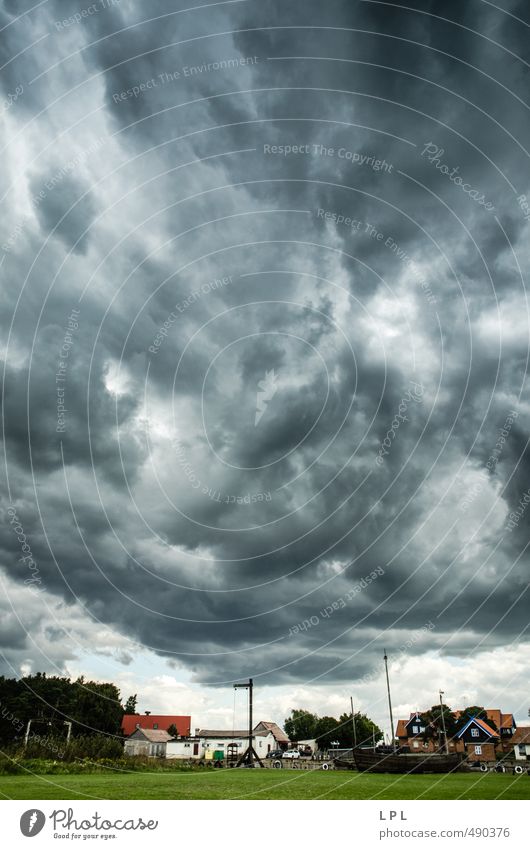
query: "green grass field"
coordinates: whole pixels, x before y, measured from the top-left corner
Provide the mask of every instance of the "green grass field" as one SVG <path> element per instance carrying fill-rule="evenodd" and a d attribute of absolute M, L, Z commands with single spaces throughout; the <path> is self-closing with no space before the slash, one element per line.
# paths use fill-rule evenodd
<path fill-rule="evenodd" d="M 279 771 L 268 770 L 215 770 L 204 772 L 139 773 L 74 775 L 56 775 L 0 776 L 0 797 L 12 799 L 180 799 L 460 799 L 530 799 L 530 777 L 483 773 L 415 776 L 370 775 L 353 772 L 283 770 Z"/>

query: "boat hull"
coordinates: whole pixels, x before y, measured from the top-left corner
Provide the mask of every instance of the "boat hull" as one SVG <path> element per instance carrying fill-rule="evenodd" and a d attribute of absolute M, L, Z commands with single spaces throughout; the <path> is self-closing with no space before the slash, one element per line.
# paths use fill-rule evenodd
<path fill-rule="evenodd" d="M 335 759 L 335 766 L 339 769 L 355 769 L 363 772 L 405 774 L 412 773 L 416 774 L 431 773 L 449 773 L 457 770 L 462 766 L 464 757 L 459 753 L 447 754 L 434 753 L 424 754 L 387 754 L 375 752 L 368 750 L 353 750 L 353 760 Z"/>

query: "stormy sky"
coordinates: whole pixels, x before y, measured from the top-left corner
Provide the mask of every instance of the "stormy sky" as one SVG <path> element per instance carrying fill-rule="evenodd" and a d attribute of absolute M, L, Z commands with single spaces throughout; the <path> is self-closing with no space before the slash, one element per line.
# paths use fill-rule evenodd
<path fill-rule="evenodd" d="M 115 680 L 127 692 L 138 692 L 140 709 L 169 710 L 228 726 L 233 682 L 252 676 L 261 691 L 263 718 L 281 721 L 292 706 L 340 714 L 350 698 L 382 723 L 386 723 L 381 658 L 389 651 L 397 713 L 432 705 L 441 687 L 454 708 L 475 702 L 526 716 L 528 705 L 529 435 L 527 280 L 530 216 L 528 67 L 530 18 L 524 2 L 376 2 L 372 0 L 235 0 L 211 3 L 44 0 L 2 0 L 0 15 L 2 153 L 0 243 L 3 444 L 0 559 L 2 585 L 1 672 L 12 676 L 38 670 Z"/>

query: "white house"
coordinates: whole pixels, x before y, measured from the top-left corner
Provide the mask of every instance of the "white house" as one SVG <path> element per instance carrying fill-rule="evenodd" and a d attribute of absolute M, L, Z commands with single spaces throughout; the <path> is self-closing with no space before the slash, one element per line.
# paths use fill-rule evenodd
<path fill-rule="evenodd" d="M 199 740 L 196 736 L 192 738 L 172 739 L 166 745 L 166 759 L 181 759 L 185 760 L 192 759 L 199 759 L 203 756 Z"/>
<path fill-rule="evenodd" d="M 219 751 L 223 755 L 222 759 L 226 758 L 229 752 L 238 755 L 243 754 L 248 745 L 248 730 L 235 730 L 197 729 L 194 738 L 171 740 L 166 745 L 166 757 L 172 759 L 207 759 L 220 758 Z M 253 732 L 253 745 L 258 756 L 265 757 L 267 753 L 279 747 L 274 731 L 267 726 L 276 725 L 273 723 L 258 723 Z M 281 729 L 275 726 L 281 736 Z"/>
<path fill-rule="evenodd" d="M 515 759 L 521 761 L 530 761 L 530 727 L 518 727 L 516 730 L 512 738 L 513 747 Z"/>

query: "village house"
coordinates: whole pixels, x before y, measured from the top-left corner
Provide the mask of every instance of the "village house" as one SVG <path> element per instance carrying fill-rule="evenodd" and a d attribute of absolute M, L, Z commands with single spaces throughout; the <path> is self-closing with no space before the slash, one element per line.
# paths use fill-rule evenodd
<path fill-rule="evenodd" d="M 530 761 L 530 727 L 518 727 L 516 730 L 512 738 L 513 747 L 515 759 L 519 761 Z"/>
<path fill-rule="evenodd" d="M 157 730 L 137 728 L 133 732 L 124 742 L 124 755 L 130 756 L 166 757 L 166 746 L 173 738 L 165 730 Z"/>
<path fill-rule="evenodd" d="M 182 736 L 189 737 L 191 732 L 191 716 L 181 715 L 153 715 L 150 711 L 146 711 L 145 714 L 124 714 L 121 725 L 123 735 L 129 737 L 137 729 L 163 730 L 167 732 L 171 725 L 175 727 L 178 737 Z"/>
<path fill-rule="evenodd" d="M 146 714 L 146 715 L 125 715 L 122 725 L 125 734 L 129 733 L 124 745 L 124 754 L 129 755 L 146 755 L 152 757 L 164 757 L 168 759 L 197 760 L 225 760 L 230 757 L 238 757 L 244 753 L 248 744 L 248 730 L 235 730 L 197 729 L 195 735 L 190 735 L 191 716 L 165 716 Z M 253 730 L 253 746 L 259 757 L 264 758 L 271 751 L 287 747 L 289 740 L 284 731 L 275 722 L 260 721 Z M 171 725 L 177 729 L 178 737 L 173 736 L 166 731 Z"/>
<path fill-rule="evenodd" d="M 465 754 L 472 760 L 482 761 L 495 760 L 497 754 L 506 754 L 514 748 L 516 725 L 513 714 L 505 714 L 497 709 L 486 709 L 486 720 L 471 717 L 463 724 L 459 722 L 460 728 L 452 737 L 448 736 L 447 745 L 449 752 L 460 752 Z M 411 752 L 424 753 L 439 751 L 441 743 L 436 729 L 422 722 L 421 713 L 417 711 L 410 714 L 409 720 L 401 719 L 397 721 L 396 734 L 399 744 Z M 457 720 L 464 720 L 462 711 L 453 712 Z"/>
<path fill-rule="evenodd" d="M 172 741 L 167 745 L 166 758 L 184 758 L 225 760 L 229 755 L 234 757 L 243 754 L 248 744 L 248 730 L 235 730 L 197 729 L 194 738 L 189 740 Z M 253 730 L 253 742 L 254 748 L 259 757 L 265 757 L 267 753 L 279 747 L 274 734 L 270 728 L 264 727 L 275 723 L 259 723 Z M 279 728 L 278 733 L 283 734 Z M 190 745 L 186 746 L 187 741 Z"/>

